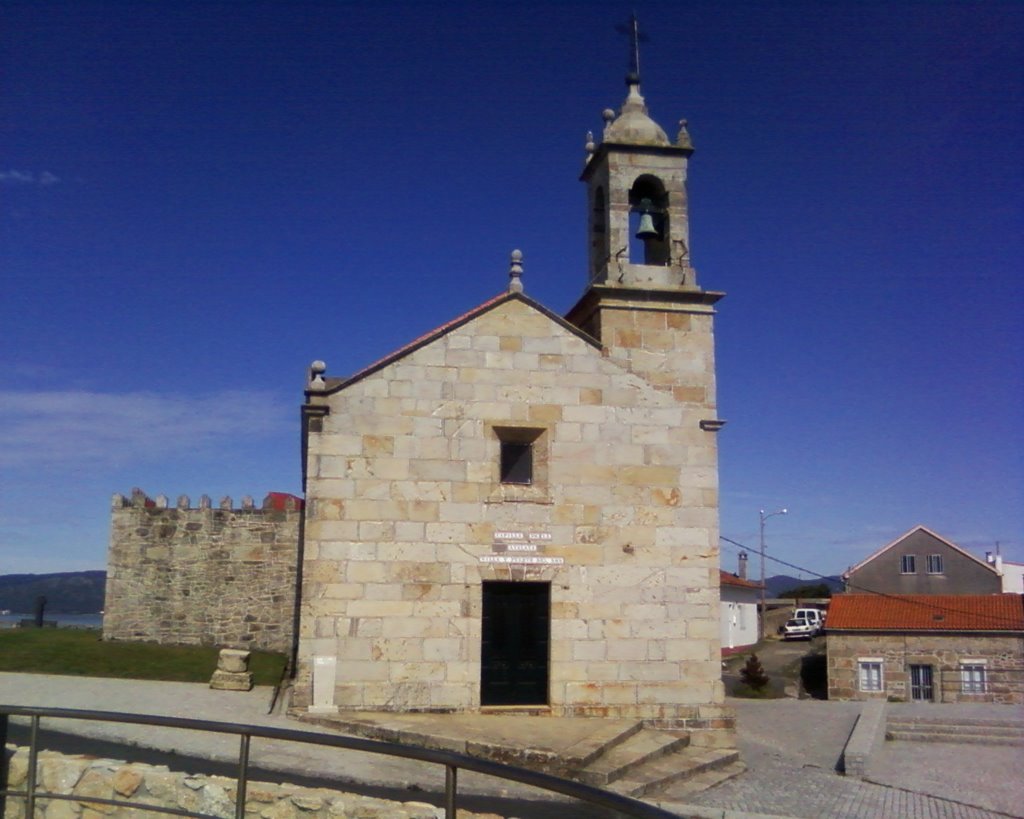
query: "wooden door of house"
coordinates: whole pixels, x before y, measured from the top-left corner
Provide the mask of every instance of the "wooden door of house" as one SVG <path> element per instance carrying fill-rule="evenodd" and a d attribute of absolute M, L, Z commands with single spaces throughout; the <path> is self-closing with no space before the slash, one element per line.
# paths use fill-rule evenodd
<path fill-rule="evenodd" d="M 481 705 L 540 705 L 548 703 L 550 622 L 550 583 L 490 581 L 483 584 L 481 678 Z"/>

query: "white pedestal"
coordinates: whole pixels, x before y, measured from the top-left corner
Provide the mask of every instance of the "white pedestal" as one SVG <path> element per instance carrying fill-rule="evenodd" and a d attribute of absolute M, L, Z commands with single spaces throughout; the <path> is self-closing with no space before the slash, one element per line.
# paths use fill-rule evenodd
<path fill-rule="evenodd" d="M 337 713 L 338 709 L 334 702 L 334 693 L 337 665 L 337 658 L 333 656 L 314 656 L 313 661 L 313 692 L 312 703 L 308 709 L 308 713 L 314 714 Z"/>

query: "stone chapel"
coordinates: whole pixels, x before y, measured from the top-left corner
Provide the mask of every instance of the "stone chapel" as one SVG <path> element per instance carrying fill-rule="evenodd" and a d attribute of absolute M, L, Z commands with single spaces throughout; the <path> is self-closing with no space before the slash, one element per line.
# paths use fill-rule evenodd
<path fill-rule="evenodd" d="M 302 448 L 305 492 L 295 707 L 319 714 L 344 709 L 457 712 L 508 709 L 563 716 L 613 716 L 639 719 L 654 727 L 728 728 L 720 671 L 719 616 L 717 419 L 713 334 L 714 305 L 724 294 L 701 289 L 690 260 L 686 167 L 693 148 L 684 122 L 674 141 L 649 117 L 636 74 L 630 74 L 626 99 L 618 113 L 607 109 L 601 141 L 588 137 L 585 170 L 589 258 L 580 301 L 562 317 L 523 293 L 519 252 L 514 253 L 507 290 L 351 376 L 335 378 L 321 361 L 311 364 L 303 409 Z"/>

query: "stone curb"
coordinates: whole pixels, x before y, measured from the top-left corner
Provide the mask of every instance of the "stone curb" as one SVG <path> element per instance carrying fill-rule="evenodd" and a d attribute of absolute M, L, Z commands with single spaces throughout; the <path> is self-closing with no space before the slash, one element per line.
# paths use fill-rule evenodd
<path fill-rule="evenodd" d="M 691 805 L 683 803 L 663 802 L 650 801 L 651 804 L 664 810 L 676 813 L 682 819 L 794 819 L 783 815 L 757 813 Z"/>
<path fill-rule="evenodd" d="M 846 776 L 863 780 L 868 774 L 872 754 L 879 750 L 885 738 L 885 726 L 886 704 L 885 700 L 873 700 L 865 702 L 854 728 L 842 753 L 843 766 Z"/>

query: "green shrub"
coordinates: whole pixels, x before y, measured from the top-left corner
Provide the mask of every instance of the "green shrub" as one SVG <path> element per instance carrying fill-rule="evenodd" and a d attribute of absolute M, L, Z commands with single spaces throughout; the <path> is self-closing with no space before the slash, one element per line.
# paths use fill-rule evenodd
<path fill-rule="evenodd" d="M 763 667 L 756 654 L 752 653 L 748 658 L 740 673 L 742 684 L 756 691 L 766 689 L 770 681 Z"/>

